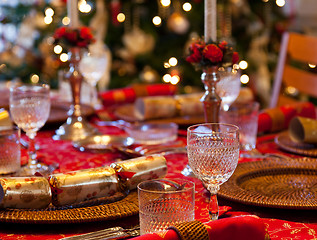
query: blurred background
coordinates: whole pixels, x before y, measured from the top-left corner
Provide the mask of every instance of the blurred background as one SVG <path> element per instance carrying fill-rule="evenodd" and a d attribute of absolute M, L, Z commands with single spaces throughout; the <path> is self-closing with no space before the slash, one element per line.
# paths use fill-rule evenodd
<path fill-rule="evenodd" d="M 204 35 L 204 0 L 78 0 L 79 17 L 81 24 L 91 27 L 96 38 L 102 43 L 107 55 L 107 61 L 106 72 L 98 84 L 99 91 L 124 87 L 139 83 L 169 83 L 177 86 L 180 93 L 189 93 L 203 88 L 200 78 L 201 72 L 195 70 L 185 59 L 190 40 Z M 241 79 L 241 85 L 250 87 L 263 107 L 269 103 L 270 93 L 279 51 L 281 36 L 284 31 L 295 31 L 315 35 L 317 31 L 317 6 L 313 0 L 222 0 L 217 2 L 217 35 L 220 40 L 225 40 L 235 47 L 240 56 Z M 58 27 L 69 24 L 67 13 L 67 0 L 0 0 L 0 84 L 12 80 L 20 80 L 24 82 L 36 82 L 40 79 L 50 84 L 53 89 L 59 87 L 58 74 L 67 64 L 67 50 L 54 45 L 52 36 Z"/>

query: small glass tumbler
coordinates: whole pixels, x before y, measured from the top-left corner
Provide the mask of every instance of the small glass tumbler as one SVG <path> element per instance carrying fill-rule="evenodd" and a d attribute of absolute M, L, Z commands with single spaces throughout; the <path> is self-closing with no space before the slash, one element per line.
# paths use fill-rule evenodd
<path fill-rule="evenodd" d="M 258 123 L 259 103 L 254 101 L 250 102 L 236 102 L 231 105 L 227 110 L 222 109 L 220 112 L 220 122 L 224 123 L 237 125 L 240 129 L 240 151 L 250 151 L 256 148 L 256 141 L 257 135 Z"/>
<path fill-rule="evenodd" d="M 21 161 L 20 140 L 20 129 L 14 126 L 15 127 L 0 127 L 0 174 L 7 174 L 14 173 L 19 171 L 21 167 Z"/>
<path fill-rule="evenodd" d="M 195 191 L 195 187 L 194 183 L 186 180 L 180 179 L 174 180 L 161 179 L 157 180 L 151 180 L 142 182 L 138 186 L 139 206 L 140 228 L 140 235 L 164 230 L 171 226 L 179 223 L 193 221 L 195 217 L 194 212 L 195 199 L 194 195 Z"/>

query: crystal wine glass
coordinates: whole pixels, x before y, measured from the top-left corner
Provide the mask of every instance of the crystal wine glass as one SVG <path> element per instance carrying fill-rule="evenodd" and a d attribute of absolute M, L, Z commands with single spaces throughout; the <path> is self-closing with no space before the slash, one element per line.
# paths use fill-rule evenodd
<path fill-rule="evenodd" d="M 93 51 L 88 51 L 83 53 L 83 55 L 79 64 L 79 69 L 81 73 L 84 77 L 86 82 L 92 86 L 92 92 L 90 100 L 91 101 L 91 105 L 98 109 L 99 102 L 98 104 L 98 100 L 97 91 L 96 87 L 98 82 L 101 78 L 105 72 L 105 70 L 107 66 L 107 55 L 105 51 L 101 51 L 91 50 Z"/>
<path fill-rule="evenodd" d="M 37 172 L 41 173 L 47 171 L 47 166 L 38 162 L 36 153 L 35 144 L 35 137 L 39 129 L 43 127 L 49 116 L 50 110 L 50 89 L 48 85 L 42 84 L 44 85 L 31 85 L 13 86 L 10 90 L 10 113 L 13 120 L 17 125 L 20 128 L 25 132 L 29 139 L 28 156 L 29 158 L 28 163 L 21 171 L 20 175 L 33 175 Z"/>
<path fill-rule="evenodd" d="M 209 214 L 211 220 L 217 220 L 219 210 L 218 208 L 217 193 L 220 188 L 220 185 L 228 180 L 235 170 L 238 163 L 239 153 L 239 134 L 238 127 L 234 125 L 219 123 L 207 123 L 190 126 L 188 129 L 187 142 L 187 148 L 189 165 L 194 173 L 203 183 L 210 193 Z"/>
<path fill-rule="evenodd" d="M 220 68 L 218 72 L 219 75 L 221 80 L 217 83 L 216 87 L 216 91 L 222 101 L 221 103 L 221 107 L 224 111 L 228 110 L 230 105 L 236 100 L 239 95 L 241 86 L 240 77 L 240 71 L 236 69 L 232 68 Z"/>

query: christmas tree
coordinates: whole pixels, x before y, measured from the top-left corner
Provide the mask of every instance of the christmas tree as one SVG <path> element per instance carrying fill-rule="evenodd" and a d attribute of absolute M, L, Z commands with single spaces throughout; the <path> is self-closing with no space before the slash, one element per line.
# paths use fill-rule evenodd
<path fill-rule="evenodd" d="M 159 1 L 141 0 L 126 1 L 122 0 L 115 0 L 107 1 L 99 0 L 91 1 L 79 0 L 78 5 L 81 24 L 91 27 L 99 39 L 102 39 L 111 55 L 110 81 L 107 89 L 117 88 L 140 82 L 147 83 L 170 81 L 179 86 L 180 91 L 192 91 L 193 88 L 202 89 L 200 73 L 184 60 L 190 43 L 193 39 L 203 36 L 204 26 L 204 1 L 200 0 L 185 1 L 179 0 L 163 0 Z M 65 0 L 38 1 L 18 1 L 11 3 L 2 3 L 0 14 L 1 33 L 2 37 L 0 44 L 0 80 L 9 80 L 17 78 L 27 82 L 39 78 L 50 83 L 53 88 L 58 86 L 58 72 L 65 65 L 59 56 L 67 50 L 57 51 L 52 41 L 52 35 L 57 28 L 63 25 L 67 25 L 67 9 Z M 278 52 L 280 37 L 282 31 L 281 27 L 287 23 L 287 19 L 274 1 L 261 0 L 253 1 L 240 0 L 236 1 L 218 1 L 217 10 L 218 39 L 227 41 L 235 47 L 239 53 L 240 59 L 248 61 L 248 68 L 242 71 L 251 78 L 255 76 L 256 85 L 264 88 L 266 95 L 271 80 Z"/>

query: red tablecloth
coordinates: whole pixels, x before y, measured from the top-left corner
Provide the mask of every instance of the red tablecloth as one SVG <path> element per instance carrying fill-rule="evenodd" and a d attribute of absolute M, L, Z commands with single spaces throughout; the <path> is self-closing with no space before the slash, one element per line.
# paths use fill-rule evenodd
<path fill-rule="evenodd" d="M 301 211 L 277 209 L 254 207 L 218 199 L 222 210 L 229 210 L 224 216 L 246 214 L 244 213 L 257 215 L 263 219 L 267 227 L 269 233 L 272 240 L 276 239 L 317 239 L 317 219 L 316 215 L 317 211 Z M 0 225 L 0 240 L 7 240 L 16 239 L 25 240 L 49 239 L 53 240 L 80 233 L 84 233 L 116 225 L 130 226 L 138 223 L 138 216 L 133 216 L 127 218 L 110 221 L 74 224 L 46 224 L 42 225 L 2 223 Z M 112 153 L 97 154 L 85 152 L 80 152 L 73 148 L 70 141 L 54 141 L 51 137 L 54 131 L 40 131 L 36 140 L 41 147 L 38 153 L 41 160 L 49 164 L 55 162 L 61 163 L 58 171 L 63 172 L 79 169 L 92 168 L 111 163 L 117 158 L 121 158 L 120 154 Z M 207 206 L 209 195 L 198 179 L 188 178 L 196 183 L 195 218 L 204 222 L 209 220 Z M 168 172 L 167 178 L 184 178 L 181 172 L 187 163 L 187 156 L 183 154 L 173 154 L 167 156 Z M 276 152 L 280 151 L 274 143 L 273 140 L 274 135 L 268 135 L 258 138 L 257 148 L 262 152 Z M 122 131 L 114 127 L 103 127 L 99 129 L 104 133 L 113 134 L 121 134 Z M 179 140 L 187 141 L 185 137 L 179 137 Z M 245 159 L 240 160 L 245 162 Z"/>

